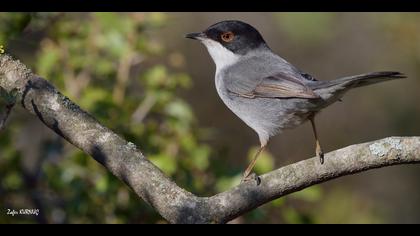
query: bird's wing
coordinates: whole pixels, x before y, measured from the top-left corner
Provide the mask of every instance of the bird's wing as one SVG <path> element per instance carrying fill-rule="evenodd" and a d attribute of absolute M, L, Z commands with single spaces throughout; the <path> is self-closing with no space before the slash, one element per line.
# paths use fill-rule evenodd
<path fill-rule="evenodd" d="M 244 78 L 231 81 L 230 83 L 226 83 L 226 87 L 228 91 L 234 94 L 245 97 L 252 98 L 258 97 L 273 98 L 309 98 L 307 99 L 319 98 L 319 96 L 310 88 L 303 83 L 303 81 L 288 74 L 279 72 L 273 75 L 264 77 L 259 79 L 244 79 Z"/>

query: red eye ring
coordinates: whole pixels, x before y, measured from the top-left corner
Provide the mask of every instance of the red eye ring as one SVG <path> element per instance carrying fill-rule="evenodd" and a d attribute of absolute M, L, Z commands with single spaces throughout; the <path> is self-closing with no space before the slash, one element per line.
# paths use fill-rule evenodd
<path fill-rule="evenodd" d="M 225 42 L 231 42 L 234 38 L 234 34 L 231 32 L 226 32 L 221 34 L 221 39 Z"/>

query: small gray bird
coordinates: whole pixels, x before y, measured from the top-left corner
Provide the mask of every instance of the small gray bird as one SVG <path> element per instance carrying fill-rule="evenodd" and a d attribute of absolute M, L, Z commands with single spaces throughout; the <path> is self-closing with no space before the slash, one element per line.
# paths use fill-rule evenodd
<path fill-rule="evenodd" d="M 341 78 L 329 81 L 319 81 L 312 76 L 298 69 L 276 54 L 270 49 L 258 31 L 250 25 L 240 21 L 230 20 L 217 23 L 207 28 L 204 32 L 187 34 L 185 37 L 198 40 L 205 45 L 216 66 L 215 81 L 217 92 L 227 107 L 258 134 L 260 142 L 260 148 L 243 174 L 242 181 L 253 179 L 250 175 L 259 155 L 267 145 L 269 138 L 279 133 L 283 130 L 293 128 L 308 120 L 311 122 L 316 142 L 316 154 L 320 159 L 321 164 L 323 164 L 323 152 L 318 137 L 314 119 L 315 115 L 322 109 L 339 100 L 350 89 L 395 79 L 405 78 L 404 74 L 397 72 L 376 72 Z"/>

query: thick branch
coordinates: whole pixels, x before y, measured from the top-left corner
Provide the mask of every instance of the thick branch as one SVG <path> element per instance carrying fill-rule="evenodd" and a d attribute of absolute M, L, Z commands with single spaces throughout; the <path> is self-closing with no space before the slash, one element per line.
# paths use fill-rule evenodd
<path fill-rule="evenodd" d="M 392 137 L 372 142 L 354 145 L 329 153 L 325 155 L 325 163 L 321 165 L 316 157 L 286 166 L 261 176 L 261 183 L 258 187 L 255 183 L 247 182 L 227 191 L 211 197 L 198 197 L 179 187 L 166 176 L 141 153 L 134 144 L 128 142 L 104 126 L 55 89 L 49 82 L 35 75 L 21 63 L 7 55 L 0 55 L 0 86 L 7 91 L 17 90 L 17 100 L 25 109 L 34 114 L 47 126 L 71 143 L 91 156 L 135 191 L 139 196 L 153 207 L 168 221 L 174 223 L 224 223 L 269 201 L 318 183 L 324 182 L 338 177 L 376 168 L 393 165 L 420 162 L 420 137 Z"/>

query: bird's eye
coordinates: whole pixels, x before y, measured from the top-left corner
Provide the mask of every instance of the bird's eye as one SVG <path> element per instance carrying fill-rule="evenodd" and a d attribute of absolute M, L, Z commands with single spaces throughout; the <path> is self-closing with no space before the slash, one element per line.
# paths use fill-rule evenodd
<path fill-rule="evenodd" d="M 227 32 L 222 34 L 221 35 L 221 39 L 226 42 L 229 42 L 233 40 L 234 38 L 234 34 L 231 32 Z"/>

